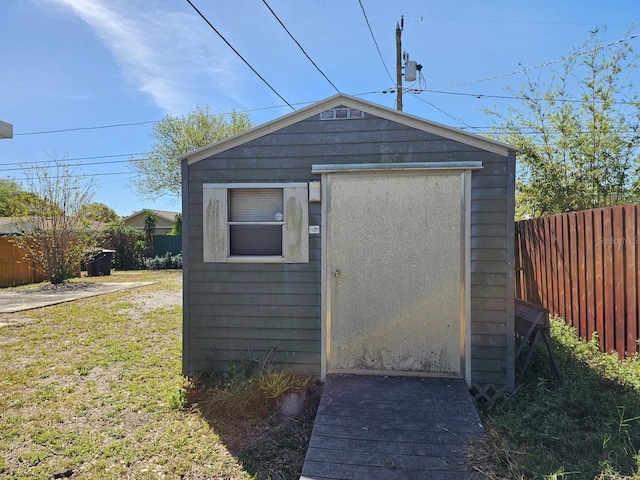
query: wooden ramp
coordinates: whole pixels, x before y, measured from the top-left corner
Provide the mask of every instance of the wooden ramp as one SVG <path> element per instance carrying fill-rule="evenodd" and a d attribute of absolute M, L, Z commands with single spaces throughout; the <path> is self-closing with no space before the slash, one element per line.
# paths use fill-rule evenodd
<path fill-rule="evenodd" d="M 471 473 L 466 466 L 467 445 L 472 440 L 482 435 L 484 430 L 463 379 L 419 378 L 348 375 L 329 375 L 325 385 L 300 479 L 309 480 L 435 479 L 480 479 L 480 475 Z"/>

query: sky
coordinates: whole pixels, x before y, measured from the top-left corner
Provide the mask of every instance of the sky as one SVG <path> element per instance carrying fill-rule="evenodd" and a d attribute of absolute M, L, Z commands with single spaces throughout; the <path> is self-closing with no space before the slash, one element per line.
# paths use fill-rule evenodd
<path fill-rule="evenodd" d="M 13 124 L 14 138 L 0 140 L 0 177 L 23 181 L 26 168 L 59 159 L 72 166 L 73 172 L 95 182 L 94 201 L 106 204 L 123 217 L 146 208 L 180 212 L 180 198 L 168 195 L 150 199 L 134 189 L 135 173 L 128 160 L 143 158 L 152 145 L 151 126 L 166 116 L 186 115 L 198 105 L 208 105 L 212 112 L 246 111 L 257 126 L 340 92 L 394 109 L 397 96 L 389 91 L 395 84 L 395 25 L 403 18 L 402 49 L 422 67 L 424 93 L 403 96 L 404 112 L 479 134 L 493 123 L 486 109 L 503 112 L 520 104 L 516 99 L 495 98 L 510 95 L 504 88 L 520 89 L 529 77 L 545 82 L 561 67 L 560 61 L 587 40 L 590 31 L 598 28 L 604 45 L 639 33 L 640 5 L 636 0 L 540 0 L 530 1 L 498 0 L 232 0 L 190 0 L 233 49 L 205 21 L 186 0 L 0 0 L 0 120 Z M 640 72 L 633 70 L 629 78 L 640 85 Z M 640 37 L 629 42 L 640 52 Z"/>

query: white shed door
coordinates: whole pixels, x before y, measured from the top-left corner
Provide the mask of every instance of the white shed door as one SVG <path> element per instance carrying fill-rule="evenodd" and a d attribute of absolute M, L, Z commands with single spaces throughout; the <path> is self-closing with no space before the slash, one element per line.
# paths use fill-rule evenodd
<path fill-rule="evenodd" d="M 463 212 L 464 174 L 453 172 L 446 174 L 432 172 L 428 174 L 337 174 L 328 176 L 329 205 L 327 215 L 326 293 L 327 297 L 326 354 L 327 372 L 352 371 L 372 372 L 381 371 L 434 373 L 455 376 L 462 374 L 464 320 L 461 315 L 464 310 L 463 293 Z"/>

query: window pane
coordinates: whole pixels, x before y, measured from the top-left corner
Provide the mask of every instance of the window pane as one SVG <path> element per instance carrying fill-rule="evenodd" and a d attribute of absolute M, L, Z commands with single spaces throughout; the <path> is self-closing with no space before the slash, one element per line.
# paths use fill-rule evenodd
<path fill-rule="evenodd" d="M 241 189 L 230 188 L 229 191 L 229 220 L 235 222 L 281 221 L 283 212 L 283 190 L 279 188 Z"/>
<path fill-rule="evenodd" d="M 282 225 L 230 225 L 230 256 L 236 256 L 249 255 L 264 256 L 269 255 L 278 256 L 282 255 Z"/>

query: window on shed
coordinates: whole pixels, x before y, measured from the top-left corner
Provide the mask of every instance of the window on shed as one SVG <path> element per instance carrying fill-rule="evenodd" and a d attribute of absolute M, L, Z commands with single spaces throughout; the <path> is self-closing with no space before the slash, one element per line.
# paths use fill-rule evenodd
<path fill-rule="evenodd" d="M 228 189 L 229 219 L 229 248 L 231 256 L 261 255 L 276 256 L 282 256 L 283 206 L 283 188 L 259 188 L 251 189 L 238 188 L 236 189 Z"/>
<path fill-rule="evenodd" d="M 203 184 L 203 258 L 205 262 L 269 262 L 302 263 L 308 262 L 308 192 L 306 183 L 290 184 Z"/>

